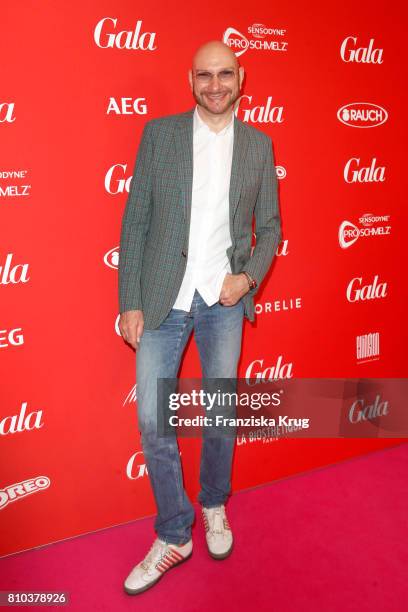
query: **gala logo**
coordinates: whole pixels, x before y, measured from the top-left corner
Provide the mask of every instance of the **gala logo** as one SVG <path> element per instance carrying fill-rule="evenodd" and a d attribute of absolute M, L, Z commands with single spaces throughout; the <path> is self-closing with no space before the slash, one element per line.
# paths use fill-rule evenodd
<path fill-rule="evenodd" d="M 351 302 L 363 301 L 367 300 L 384 298 L 388 296 L 387 289 L 387 282 L 378 282 L 379 276 L 375 274 L 372 284 L 364 285 L 362 277 L 354 277 L 349 283 L 346 290 L 347 300 Z"/>
<path fill-rule="evenodd" d="M 357 37 L 348 36 L 343 41 L 341 45 L 340 52 L 341 59 L 346 63 L 352 62 L 361 63 L 368 63 L 379 64 L 383 63 L 382 57 L 383 49 L 374 49 L 374 38 L 370 39 L 368 47 L 357 47 Z"/>
<path fill-rule="evenodd" d="M 142 24 L 142 20 L 138 20 L 134 30 L 129 30 L 115 31 L 118 19 L 109 17 L 105 17 L 98 22 L 94 31 L 94 40 L 97 46 L 104 49 L 108 48 L 129 49 L 135 50 L 152 51 L 158 48 L 154 45 L 156 33 L 148 32 L 141 33 Z"/>

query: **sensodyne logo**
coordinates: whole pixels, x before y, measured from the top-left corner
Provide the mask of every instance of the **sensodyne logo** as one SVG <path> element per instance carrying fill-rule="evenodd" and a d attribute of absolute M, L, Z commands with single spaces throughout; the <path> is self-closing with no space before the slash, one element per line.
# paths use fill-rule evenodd
<path fill-rule="evenodd" d="M 344 249 L 348 248 L 354 244 L 360 237 L 372 237 L 390 235 L 391 225 L 378 225 L 375 227 L 371 227 L 375 223 L 388 223 L 390 215 L 375 216 L 367 213 L 359 218 L 359 223 L 364 227 L 359 227 L 353 223 L 347 220 L 344 220 L 339 227 L 338 236 L 339 243 L 341 248 Z"/>
<path fill-rule="evenodd" d="M 115 247 L 109 251 L 104 255 L 104 264 L 113 269 L 118 269 L 119 261 L 119 246 Z"/>
<path fill-rule="evenodd" d="M 256 23 L 251 26 L 248 27 L 248 32 L 255 38 L 261 38 L 259 39 L 265 38 L 265 35 L 274 33 L 272 32 L 274 31 L 270 28 L 268 29 L 265 25 Z"/>
<path fill-rule="evenodd" d="M 263 40 L 267 36 L 279 36 L 283 37 L 286 33 L 286 29 L 270 28 L 262 24 L 254 24 L 248 27 L 248 33 L 253 36 L 250 40 L 243 34 L 233 27 L 228 27 L 223 34 L 223 42 L 229 46 L 234 52 L 237 58 L 249 49 L 271 51 L 287 51 L 288 45 L 287 41 L 281 40 Z"/>
<path fill-rule="evenodd" d="M 373 225 L 373 223 L 384 222 L 388 222 L 390 218 L 390 215 L 374 215 L 371 213 L 364 213 L 359 219 L 359 223 L 360 223 L 366 227 Z"/>
<path fill-rule="evenodd" d="M 354 102 L 342 106 L 337 112 L 337 116 L 338 120 L 349 127 L 362 128 L 368 128 L 377 127 L 385 123 L 388 118 L 388 114 L 386 110 L 380 106 L 369 102 Z"/>
<path fill-rule="evenodd" d="M 3 489 L 0 489 L 0 510 L 5 508 L 10 503 L 47 488 L 50 486 L 50 479 L 45 476 L 41 476 L 25 480 L 8 486 Z"/>
<path fill-rule="evenodd" d="M 243 54 L 247 50 L 249 46 L 249 42 L 247 38 L 237 30 L 231 27 L 230 27 L 223 33 L 223 42 L 232 48 L 239 48 L 239 51 L 234 51 L 235 55 L 238 57 Z"/>
<path fill-rule="evenodd" d="M 14 197 L 29 196 L 31 191 L 31 184 L 14 184 L 3 187 L 0 184 L 0 198 L 7 197 Z M 28 170 L 10 170 L 8 171 L 0 171 L 0 180 L 10 180 L 17 181 L 21 180 L 25 182 L 27 181 Z"/>

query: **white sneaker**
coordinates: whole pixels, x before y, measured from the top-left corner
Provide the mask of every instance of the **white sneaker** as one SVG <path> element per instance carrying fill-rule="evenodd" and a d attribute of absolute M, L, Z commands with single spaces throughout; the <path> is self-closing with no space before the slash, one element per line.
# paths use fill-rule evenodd
<path fill-rule="evenodd" d="M 157 538 L 154 542 L 149 552 L 146 556 L 144 560 L 134 567 L 124 582 L 124 588 L 127 594 L 136 594 L 144 591 L 153 586 L 163 575 L 167 570 L 181 563 L 189 558 L 192 553 L 192 540 L 181 546 L 167 543 Z"/>
<path fill-rule="evenodd" d="M 233 545 L 233 536 L 227 519 L 224 504 L 213 508 L 208 508 L 202 507 L 202 511 L 208 549 L 211 556 L 216 559 L 224 559 L 231 554 Z"/>

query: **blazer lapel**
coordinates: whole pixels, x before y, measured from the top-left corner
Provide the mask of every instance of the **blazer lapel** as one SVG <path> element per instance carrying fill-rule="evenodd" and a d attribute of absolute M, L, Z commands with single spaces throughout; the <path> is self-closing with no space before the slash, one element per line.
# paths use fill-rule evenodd
<path fill-rule="evenodd" d="M 177 152 L 178 170 L 180 181 L 180 189 L 182 197 L 183 211 L 187 229 L 190 225 L 193 175 L 193 122 L 194 108 L 180 116 L 176 132 L 175 144 Z M 239 200 L 244 174 L 245 162 L 248 146 L 248 140 L 246 136 L 245 127 L 241 120 L 234 116 L 234 133 L 233 150 L 230 182 L 229 199 L 230 227 L 232 231 L 232 222 Z"/>
<path fill-rule="evenodd" d="M 178 169 L 180 184 L 180 188 L 182 199 L 183 212 L 187 227 L 188 228 L 190 224 L 192 194 L 193 174 L 193 120 L 194 108 L 180 116 L 175 136 L 175 146 L 177 151 Z"/>
<path fill-rule="evenodd" d="M 234 133 L 233 152 L 231 170 L 229 197 L 230 223 L 230 227 L 232 231 L 232 221 L 238 204 L 244 176 L 245 164 L 248 147 L 248 139 L 246 135 L 245 126 L 240 119 L 235 116 L 234 119 Z"/>

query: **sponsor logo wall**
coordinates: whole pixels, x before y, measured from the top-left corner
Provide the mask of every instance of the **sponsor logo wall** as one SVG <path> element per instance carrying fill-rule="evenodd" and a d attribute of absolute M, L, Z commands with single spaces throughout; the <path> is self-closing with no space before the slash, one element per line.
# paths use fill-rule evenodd
<path fill-rule="evenodd" d="M 121 340 L 118 324 L 117 275 L 121 218 L 131 185 L 137 149 L 146 120 L 187 110 L 195 106 L 186 77 L 195 48 L 205 40 L 220 39 L 231 47 L 247 74 L 235 112 L 238 119 L 267 133 L 272 138 L 278 183 L 283 235 L 272 267 L 255 299 L 256 325 L 245 322 L 239 376 L 254 386 L 280 379 L 338 377 L 362 378 L 406 376 L 401 331 L 404 303 L 403 236 L 406 226 L 402 189 L 405 167 L 400 136 L 406 106 L 399 91 L 402 24 L 372 10 L 369 3 L 346 0 L 328 17 L 324 1 L 311 20 L 307 3 L 296 11 L 261 0 L 250 12 L 227 0 L 222 6 L 211 0 L 202 15 L 195 5 L 168 5 L 162 0 L 146 7 L 120 0 L 108 12 L 96 2 L 58 7 L 41 1 L 34 7 L 11 5 L 4 19 L 2 87 L 0 98 L 0 353 L 2 380 L 0 411 L 0 516 L 4 526 L 0 556 L 151 515 L 156 512 L 138 431 L 135 353 Z M 232 488 L 234 492 L 402 441 L 389 439 L 287 440 L 259 435 L 236 448 Z M 187 492 L 196 501 L 201 440 L 181 439 L 180 448 Z M 393 408 L 380 394 L 373 405 L 361 399 L 350 403 L 349 424 L 387 414 Z M 187 379 L 202 376 L 194 339 L 189 343 L 179 374 Z"/>

